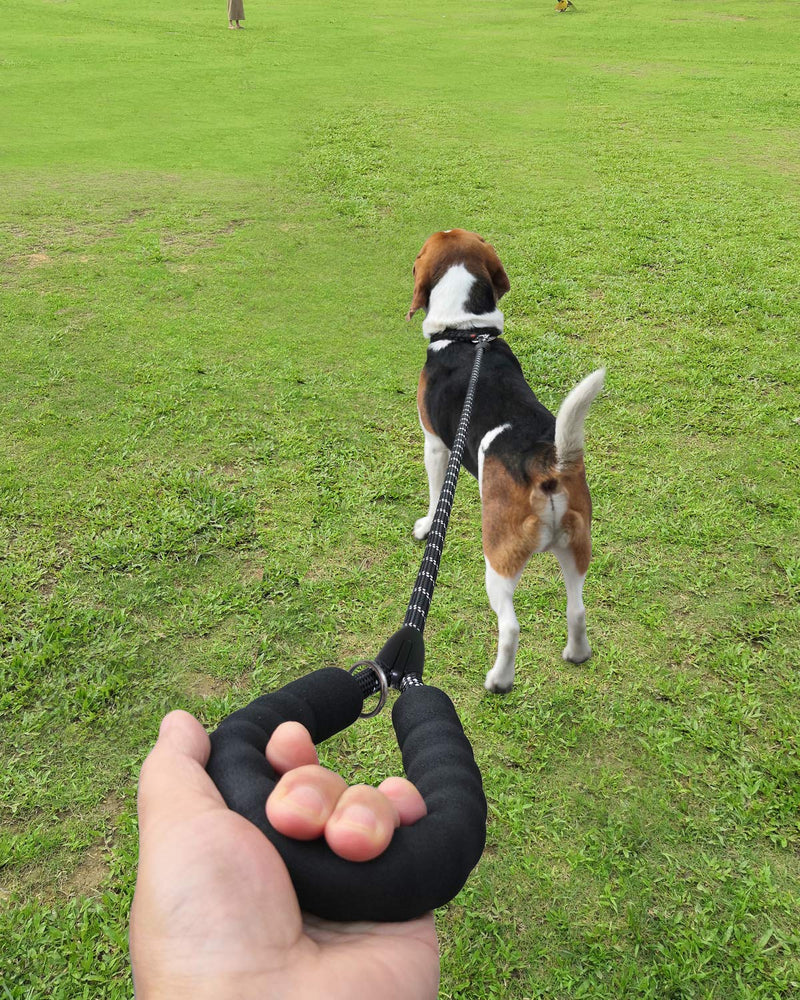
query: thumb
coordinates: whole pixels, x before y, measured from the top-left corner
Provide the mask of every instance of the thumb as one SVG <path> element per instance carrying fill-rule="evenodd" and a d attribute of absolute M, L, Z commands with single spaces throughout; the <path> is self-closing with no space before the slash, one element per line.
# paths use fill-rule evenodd
<path fill-rule="evenodd" d="M 202 726 L 196 718 L 186 711 L 176 710 L 166 714 L 161 723 L 156 748 L 167 750 L 175 754 L 189 757 L 205 768 L 210 752 L 210 740 Z"/>
<path fill-rule="evenodd" d="M 205 770 L 210 751 L 209 737 L 199 722 L 186 711 L 172 711 L 162 720 L 158 740 L 142 766 L 138 792 L 138 814 L 142 836 L 154 824 L 169 823 L 178 820 L 184 821 L 212 809 L 226 809 L 224 801 Z"/>

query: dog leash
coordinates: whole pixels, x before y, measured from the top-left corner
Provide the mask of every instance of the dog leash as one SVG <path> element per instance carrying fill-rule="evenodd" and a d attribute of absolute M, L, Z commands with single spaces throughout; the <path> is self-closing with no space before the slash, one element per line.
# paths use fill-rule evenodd
<path fill-rule="evenodd" d="M 483 353 L 488 342 L 498 336 L 498 330 L 445 331 L 434 338 L 474 342 L 476 351 L 465 399 L 442 488 L 402 627 L 392 635 L 374 659 L 358 661 L 350 670 L 325 667 L 261 697 L 224 719 L 211 736 L 211 753 L 206 767 L 229 808 L 246 817 L 268 837 L 286 864 L 302 909 L 328 920 L 402 921 L 416 917 L 448 902 L 460 891 L 484 850 L 487 809 L 480 772 L 454 706 L 444 691 L 422 682 L 425 655 L 423 633 L 436 582 L 466 440 Z M 392 709 L 392 720 L 407 777 L 416 785 L 426 804 L 428 814 L 411 826 L 398 827 L 387 850 L 374 860 L 359 863 L 347 861 L 334 854 L 323 838 L 308 842 L 296 841 L 277 832 L 266 819 L 265 804 L 278 779 L 264 753 L 273 731 L 284 721 L 298 721 L 308 729 L 315 745 L 350 726 L 359 718 L 376 716 L 386 703 L 390 686 L 401 692 Z M 378 706 L 365 713 L 364 701 L 378 693 Z"/>
<path fill-rule="evenodd" d="M 445 535 L 449 522 L 466 441 L 483 353 L 487 344 L 498 336 L 497 330 L 446 331 L 431 338 L 432 342 L 445 339 L 475 343 L 476 352 L 461 415 L 433 521 L 427 537 L 425 551 L 403 624 L 422 633 L 430 607 L 442 554 Z"/>
<path fill-rule="evenodd" d="M 401 629 L 393 635 L 373 661 L 361 661 L 351 669 L 361 666 L 368 668 L 355 675 L 366 697 L 381 692 L 378 704 L 366 718 L 381 711 L 390 686 L 404 692 L 408 687 L 420 685 L 424 658 L 424 645 L 421 639 L 433 597 L 465 446 L 483 354 L 486 345 L 498 336 L 497 330 L 444 331 L 431 337 L 431 342 L 445 339 L 475 344 L 476 351 L 460 418 L 433 520 L 427 536 L 425 549 Z"/>

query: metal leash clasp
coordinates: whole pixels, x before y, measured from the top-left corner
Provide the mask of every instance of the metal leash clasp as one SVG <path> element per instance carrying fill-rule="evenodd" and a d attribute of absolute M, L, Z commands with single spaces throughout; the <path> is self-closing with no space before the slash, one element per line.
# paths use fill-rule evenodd
<path fill-rule="evenodd" d="M 492 333 L 482 333 L 474 334 L 471 339 L 476 346 L 484 346 L 497 338 L 498 334 L 496 332 Z"/>
<path fill-rule="evenodd" d="M 382 710 L 386 703 L 388 696 L 388 681 L 385 673 L 378 663 L 372 660 L 362 660 L 354 664 L 348 672 L 352 675 L 358 670 L 362 675 L 365 672 L 363 668 L 372 671 L 377 679 L 379 687 L 379 699 L 375 708 L 368 712 L 361 711 L 359 718 L 371 718 L 378 715 Z M 369 692 L 368 695 L 375 692 Z"/>
<path fill-rule="evenodd" d="M 387 699 L 389 686 L 403 693 L 410 687 L 422 686 L 425 652 L 423 636 L 419 630 L 409 626 L 404 626 L 391 636 L 374 659 L 358 661 L 349 671 L 358 682 L 364 697 L 369 697 L 376 692 L 380 692 L 377 706 L 369 712 L 362 712 L 360 718 L 370 718 L 378 714 L 383 708 Z"/>

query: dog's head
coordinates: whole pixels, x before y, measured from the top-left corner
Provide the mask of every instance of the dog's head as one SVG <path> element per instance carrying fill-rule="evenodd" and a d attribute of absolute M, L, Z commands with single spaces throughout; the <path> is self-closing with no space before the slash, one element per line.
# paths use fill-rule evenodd
<path fill-rule="evenodd" d="M 428 309 L 431 292 L 450 267 L 461 264 L 470 272 L 492 297 L 492 307 L 510 289 L 510 283 L 503 266 L 494 248 L 477 234 L 463 229 L 453 229 L 435 233 L 427 239 L 416 258 L 413 269 L 414 289 L 411 306 L 406 316 L 407 321 L 420 309 Z"/>

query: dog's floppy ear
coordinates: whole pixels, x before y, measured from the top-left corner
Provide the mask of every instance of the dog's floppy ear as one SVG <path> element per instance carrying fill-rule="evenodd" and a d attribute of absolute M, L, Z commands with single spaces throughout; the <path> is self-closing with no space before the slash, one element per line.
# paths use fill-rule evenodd
<path fill-rule="evenodd" d="M 510 282 L 502 263 L 494 248 L 491 244 L 486 243 L 484 246 L 485 252 L 485 260 L 498 302 L 504 294 L 510 290 Z"/>
<path fill-rule="evenodd" d="M 424 249 L 416 259 L 413 270 L 414 282 L 414 291 L 410 308 L 405 318 L 408 322 L 418 310 L 428 308 L 431 286 L 430 270 L 423 258 Z"/>

